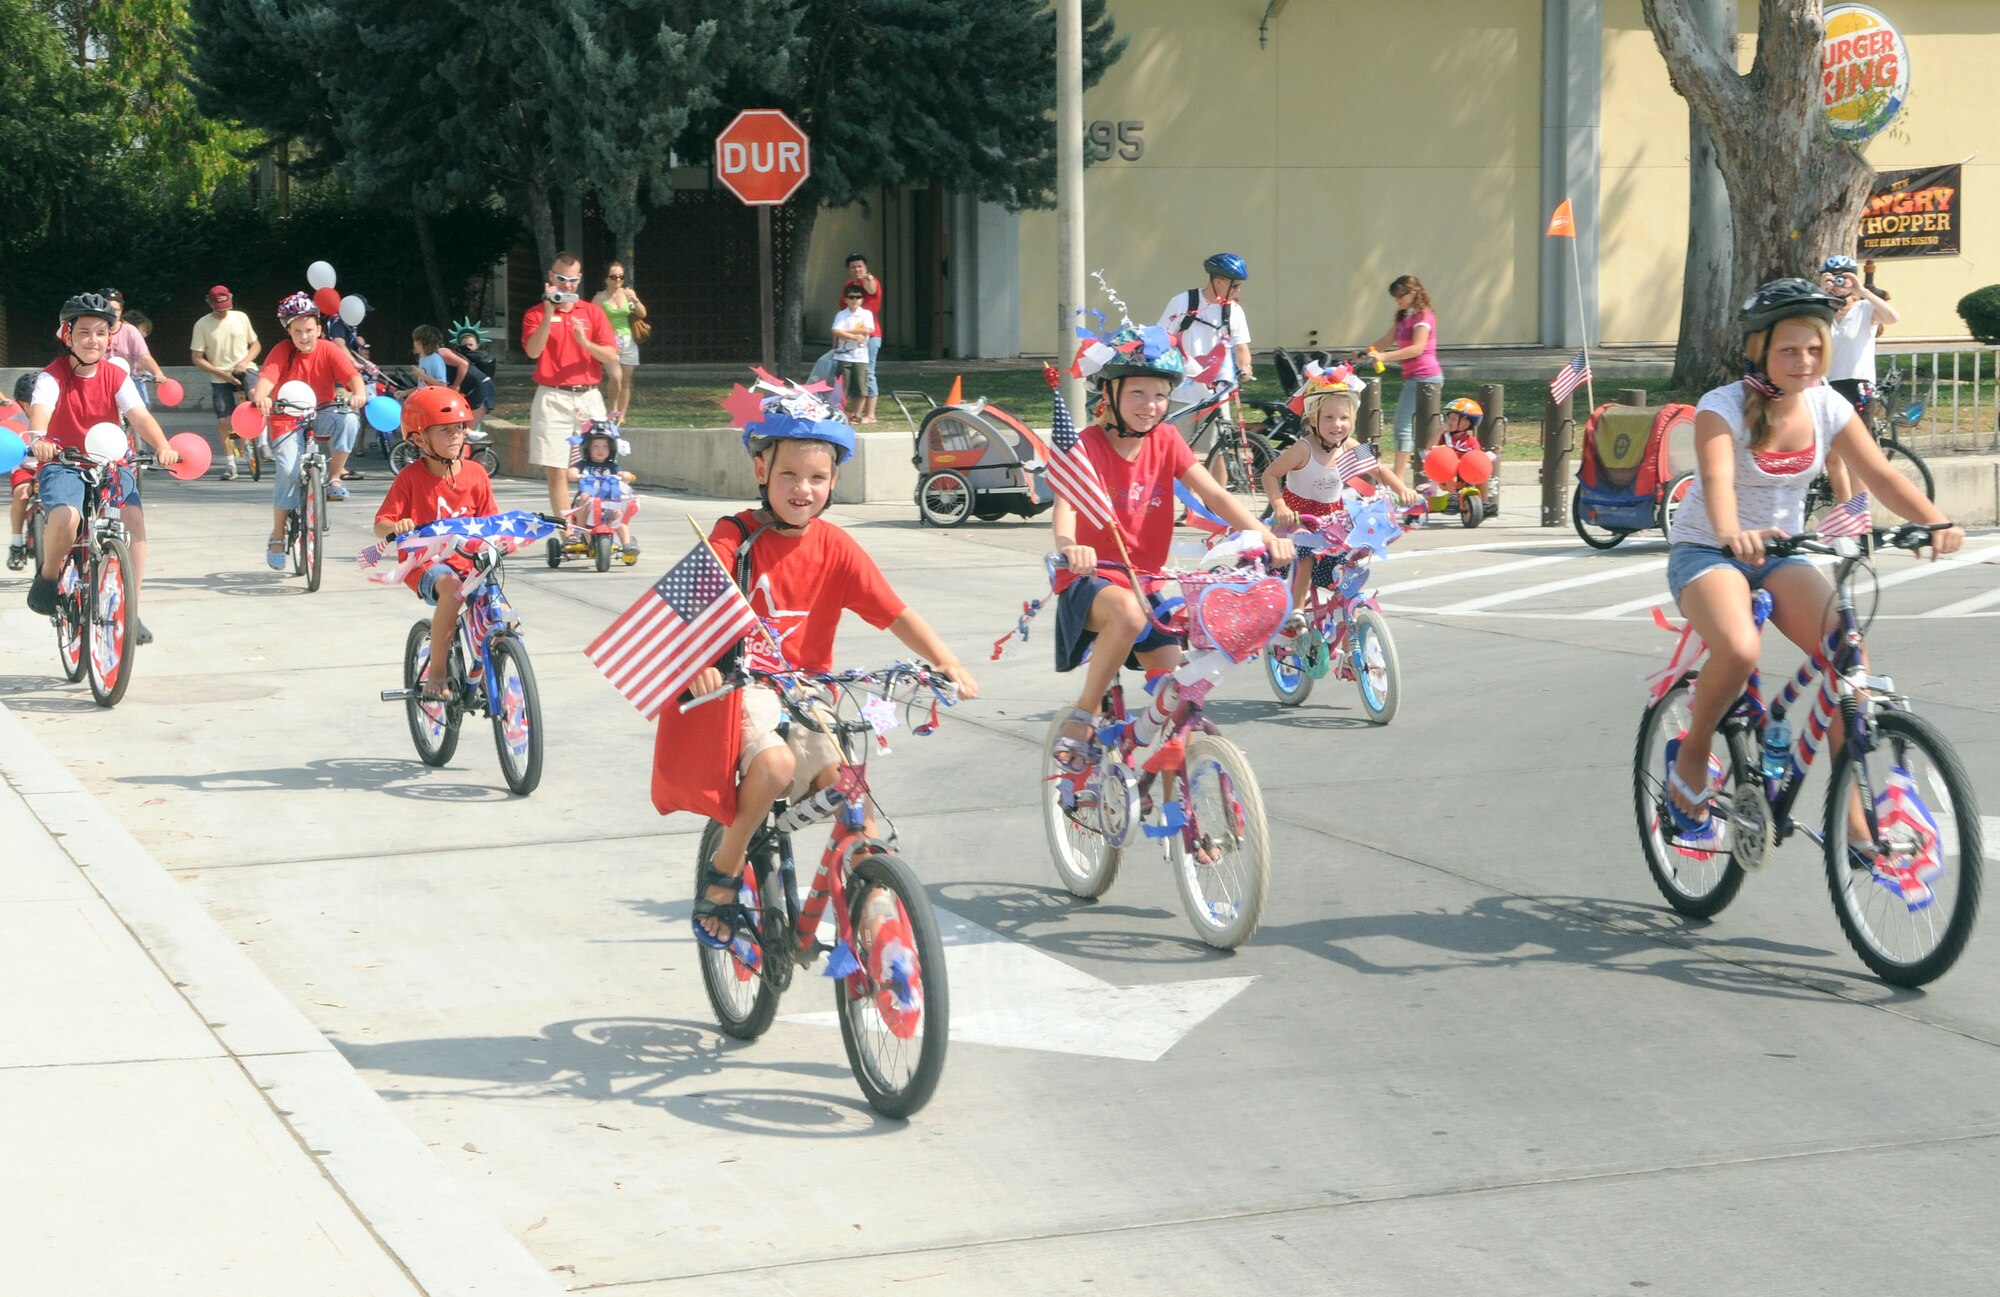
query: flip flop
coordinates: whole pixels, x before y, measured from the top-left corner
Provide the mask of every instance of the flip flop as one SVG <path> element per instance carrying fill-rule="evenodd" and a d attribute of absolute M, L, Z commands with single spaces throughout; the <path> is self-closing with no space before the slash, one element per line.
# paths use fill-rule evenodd
<path fill-rule="evenodd" d="M 1698 792 L 1688 786 L 1678 773 L 1675 764 L 1682 740 L 1678 737 L 1667 742 L 1665 755 L 1670 793 L 1662 799 L 1675 831 L 1673 835 L 1676 841 L 1694 845 L 1711 845 L 1718 836 L 1713 815 L 1706 810 L 1714 795 L 1714 789 L 1706 787 Z M 1701 812 L 1699 818 L 1682 809 L 1673 794 L 1677 794 Z"/>

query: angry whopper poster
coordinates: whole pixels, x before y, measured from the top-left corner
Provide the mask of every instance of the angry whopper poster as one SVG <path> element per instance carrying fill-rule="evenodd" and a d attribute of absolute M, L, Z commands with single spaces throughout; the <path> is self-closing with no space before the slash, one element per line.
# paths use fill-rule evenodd
<path fill-rule="evenodd" d="M 1959 255 L 1962 218 L 1960 164 L 1890 171 L 1878 173 L 1861 219 L 1858 253 L 1863 258 L 1886 258 Z"/>

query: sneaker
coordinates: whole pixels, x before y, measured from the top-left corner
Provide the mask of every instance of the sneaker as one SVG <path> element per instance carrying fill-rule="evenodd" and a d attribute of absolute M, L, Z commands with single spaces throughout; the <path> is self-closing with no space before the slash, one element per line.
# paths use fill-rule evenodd
<path fill-rule="evenodd" d="M 57 583 L 37 572 L 34 576 L 27 594 L 26 604 L 32 612 L 40 616 L 54 616 L 56 608 Z"/>
<path fill-rule="evenodd" d="M 139 646 L 147 645 L 153 643 L 153 635 L 142 620 L 136 623 L 135 641 Z"/>
<path fill-rule="evenodd" d="M 332 482 L 327 485 L 326 490 L 328 500 L 337 502 L 349 500 L 350 493 L 347 488 L 338 482 Z"/>
<path fill-rule="evenodd" d="M 1307 621 L 1304 612 L 1296 609 L 1286 618 L 1280 629 L 1280 635 L 1287 638 L 1295 638 L 1306 629 Z"/>
<path fill-rule="evenodd" d="M 268 542 L 266 558 L 268 567 L 275 571 L 282 571 L 286 565 L 287 557 L 286 549 L 282 541 L 273 540 Z"/>
<path fill-rule="evenodd" d="M 233 456 L 225 465 L 220 476 L 223 481 L 234 481 L 237 476 L 237 467 Z"/>
<path fill-rule="evenodd" d="M 26 567 L 27 559 L 25 544 L 10 544 L 7 559 L 7 569 L 14 571 L 19 571 Z"/>

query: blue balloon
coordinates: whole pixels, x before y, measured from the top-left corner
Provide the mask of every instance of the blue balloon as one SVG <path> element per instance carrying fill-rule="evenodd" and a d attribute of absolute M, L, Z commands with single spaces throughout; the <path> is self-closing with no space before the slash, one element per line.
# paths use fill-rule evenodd
<path fill-rule="evenodd" d="M 0 428 L 0 473 L 9 472 L 19 465 L 26 456 L 26 445 L 20 436 L 10 429 Z"/>
<path fill-rule="evenodd" d="M 401 421 L 401 407 L 394 398 L 384 395 L 378 395 L 369 399 L 364 406 L 364 416 L 371 427 L 379 432 L 387 433 L 398 429 Z"/>

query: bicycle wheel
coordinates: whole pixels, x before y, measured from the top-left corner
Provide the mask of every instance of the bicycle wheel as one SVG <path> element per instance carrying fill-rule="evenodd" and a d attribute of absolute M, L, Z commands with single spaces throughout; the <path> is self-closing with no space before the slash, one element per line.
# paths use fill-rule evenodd
<path fill-rule="evenodd" d="M 1882 712 L 1872 717 L 1873 749 L 1857 758 L 1849 744 L 1836 755 L 1831 769 L 1825 821 L 1828 884 L 1834 907 L 1851 946 L 1872 971 L 1892 985 L 1911 987 L 1927 984 L 1951 968 L 1964 948 L 1976 917 L 1982 881 L 1982 831 L 1971 784 L 1954 749 L 1933 724 L 1906 712 Z M 1864 860 L 1850 850 L 1850 825 L 1863 797 L 1872 801 L 1877 821 L 1876 854 Z"/>
<path fill-rule="evenodd" d="M 412 442 L 400 439 L 389 452 L 390 469 L 400 472 L 419 460 L 419 453 Z"/>
<path fill-rule="evenodd" d="M 1720 787 L 1711 804 L 1711 813 L 1720 817 L 1715 843 L 1698 847 L 1674 842 L 1668 830 L 1666 745 L 1669 740 L 1684 736 L 1691 717 L 1690 702 L 1695 674 L 1691 674 L 1643 712 L 1633 759 L 1633 796 L 1639 836 L 1648 870 L 1665 899 L 1681 914 L 1702 919 L 1718 913 L 1734 899 L 1745 876 L 1732 851 L 1738 832 L 1756 832 L 1755 825 L 1768 825 L 1768 815 L 1754 809 L 1765 806 L 1760 773 L 1750 753 L 1726 735 Z M 1734 812 L 1739 806 L 1758 819 L 1746 829 Z"/>
<path fill-rule="evenodd" d="M 1261 793 L 1254 773 L 1242 751 L 1220 735 L 1195 734 L 1187 744 L 1184 775 L 1189 784 L 1187 832 L 1167 838 L 1169 860 L 1188 916 L 1202 942 L 1221 949 L 1234 949 L 1249 938 L 1257 926 L 1269 886 L 1269 834 Z"/>
<path fill-rule="evenodd" d="M 1608 550 L 1615 547 L 1631 533 L 1599 527 L 1594 524 L 1587 524 L 1582 515 L 1582 491 L 1573 489 L 1571 495 L 1570 512 L 1573 528 L 1584 543 L 1595 549 Z"/>
<path fill-rule="evenodd" d="M 596 570 L 600 572 L 608 571 L 611 563 L 613 541 L 611 536 L 599 534 L 593 538 L 593 558 Z"/>
<path fill-rule="evenodd" d="M 1090 900 L 1102 895 L 1116 878 L 1123 849 L 1109 844 L 1092 820 L 1092 813 L 1088 808 L 1066 809 L 1058 798 L 1061 786 L 1052 752 L 1067 712 L 1053 720 L 1043 746 L 1042 779 L 1043 819 L 1048 846 L 1060 881 L 1072 895 Z"/>
<path fill-rule="evenodd" d="M 297 567 L 305 577 L 307 592 L 315 592 L 320 588 L 323 575 L 323 544 L 325 520 L 326 484 L 323 468 L 310 466 L 301 484 L 302 491 L 300 512 L 298 518 Z"/>
<path fill-rule="evenodd" d="M 91 694 L 99 707 L 110 708 L 123 698 L 130 680 L 137 648 L 136 627 L 136 600 L 130 587 L 131 559 L 125 543 L 115 537 L 103 540 L 91 557 L 92 575 L 87 589 L 83 592 L 87 616 L 86 653 Z"/>
<path fill-rule="evenodd" d="M 426 702 L 419 696 L 430 656 L 430 623 L 421 618 L 413 624 L 406 641 L 404 685 L 412 694 L 405 700 L 408 723 L 418 755 L 425 764 L 435 767 L 442 766 L 452 758 L 458 742 L 462 712 L 459 702 Z M 454 687 L 460 683 L 454 678 Z"/>
<path fill-rule="evenodd" d="M 730 1037 L 749 1041 L 762 1035 L 772 1024 L 780 993 L 767 977 L 745 966 L 731 951 L 715 949 L 697 941 L 704 988 L 722 1031 Z M 789 951 L 772 947 L 772 924 L 762 923 L 753 866 L 746 866 L 746 881 L 739 891 L 739 900 L 755 915 L 759 915 L 767 966 L 778 959 L 789 958 Z M 705 890 L 703 883 L 705 871 L 712 863 L 724 827 L 712 820 L 704 831 L 697 852 L 695 879 L 698 895 Z"/>
<path fill-rule="evenodd" d="M 1394 719 L 1400 702 L 1400 668 L 1398 654 L 1385 619 L 1373 608 L 1362 608 L 1354 617 L 1349 648 L 1351 665 L 1368 719 L 1378 725 L 1386 725 Z"/>
<path fill-rule="evenodd" d="M 487 471 L 489 475 L 498 475 L 500 468 L 497 453 L 489 446 L 482 445 L 472 450 L 472 457 L 477 464 Z"/>
<path fill-rule="evenodd" d="M 88 635 L 88 617 L 79 594 L 82 584 L 81 573 L 73 558 L 65 559 L 58 581 L 57 610 L 53 619 L 56 630 L 59 657 L 66 680 L 72 684 L 82 679 L 86 669 L 85 652 Z"/>
<path fill-rule="evenodd" d="M 891 854 L 862 856 L 846 882 L 857 945 L 874 895 L 888 895 L 909 939 L 904 951 L 889 951 L 890 984 L 878 980 L 871 971 L 878 962 L 874 951 L 857 949 L 860 969 L 835 983 L 836 1006 L 850 1066 L 870 1106 L 885 1116 L 905 1118 L 923 1107 L 934 1091 L 942 1072 L 948 1040 L 949 1000 L 944 953 L 930 902 L 909 865 Z"/>
<path fill-rule="evenodd" d="M 1312 691 L 1314 680 L 1300 658 L 1300 648 L 1316 631 L 1302 628 L 1297 635 L 1289 638 L 1282 635 L 1274 638 L 1264 651 L 1267 680 L 1277 701 L 1286 706 L 1297 706 L 1306 701 Z"/>
<path fill-rule="evenodd" d="M 261 473 L 264 455 L 254 439 L 245 443 L 249 462 L 249 466 L 253 482 L 261 481 Z"/>
<path fill-rule="evenodd" d="M 1932 472 L 1921 455 L 1898 440 L 1892 438 L 1881 443 L 1880 447 L 1892 468 L 1919 489 L 1927 500 L 1935 502 L 1935 490 Z"/>
<path fill-rule="evenodd" d="M 524 642 L 509 632 L 493 638 L 489 652 L 498 706 L 493 716 L 494 738 L 502 772 L 511 792 L 524 796 L 531 794 L 538 785 L 542 770 L 544 739 L 538 689 Z"/>

